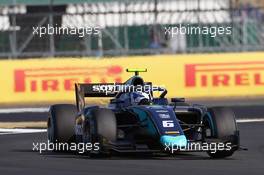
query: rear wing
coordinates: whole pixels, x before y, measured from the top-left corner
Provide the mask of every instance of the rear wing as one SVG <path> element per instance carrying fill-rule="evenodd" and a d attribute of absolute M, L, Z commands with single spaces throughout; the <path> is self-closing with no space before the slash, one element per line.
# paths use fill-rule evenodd
<path fill-rule="evenodd" d="M 76 102 L 77 110 L 79 111 L 85 107 L 85 97 L 114 97 L 117 95 L 118 91 L 116 91 L 116 86 L 119 86 L 123 84 L 117 83 L 110 83 L 102 84 L 98 83 L 96 84 L 75 84 L 75 90 Z"/>
<path fill-rule="evenodd" d="M 115 97 L 119 94 L 123 92 L 130 92 L 135 91 L 136 86 L 120 83 L 107 83 L 101 84 L 103 83 L 85 84 L 81 84 L 77 83 L 76 85 L 75 83 L 75 90 L 76 102 L 77 110 L 80 111 L 85 107 L 85 97 Z M 144 88 L 147 84 L 147 86 L 151 87 L 153 83 L 149 82 L 145 82 Z M 153 93 L 151 92 L 150 92 L 151 94 Z"/>

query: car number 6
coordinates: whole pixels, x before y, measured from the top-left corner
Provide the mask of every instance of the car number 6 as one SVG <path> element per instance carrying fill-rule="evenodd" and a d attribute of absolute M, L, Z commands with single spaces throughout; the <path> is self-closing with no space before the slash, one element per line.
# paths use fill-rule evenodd
<path fill-rule="evenodd" d="M 167 121 L 162 121 L 163 127 L 174 127 L 174 124 L 172 120 L 165 120 Z"/>

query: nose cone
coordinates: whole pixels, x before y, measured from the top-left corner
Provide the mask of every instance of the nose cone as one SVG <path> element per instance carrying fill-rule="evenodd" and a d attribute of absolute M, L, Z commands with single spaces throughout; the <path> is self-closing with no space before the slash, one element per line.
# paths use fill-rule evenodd
<path fill-rule="evenodd" d="M 161 135 L 160 142 L 163 143 L 161 144 L 165 146 L 176 147 L 180 148 L 182 147 L 186 147 L 187 145 L 187 140 L 185 136 L 185 135 L 174 136 L 164 135 L 162 137 Z"/>

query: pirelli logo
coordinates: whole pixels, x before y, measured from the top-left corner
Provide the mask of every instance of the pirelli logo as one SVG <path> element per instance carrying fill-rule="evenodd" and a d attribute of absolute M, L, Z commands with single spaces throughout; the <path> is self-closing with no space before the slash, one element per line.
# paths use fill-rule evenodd
<path fill-rule="evenodd" d="M 191 88 L 200 87 L 236 87 L 259 86 L 264 86 L 264 61 L 257 61 L 253 62 L 237 62 L 221 63 L 199 64 L 185 64 L 185 87 Z"/>
<path fill-rule="evenodd" d="M 114 66 L 96 67 L 49 67 L 26 69 L 14 69 L 14 91 L 18 93 L 25 92 L 31 92 L 62 91 L 70 91 L 74 90 L 74 85 L 76 82 L 83 83 L 101 82 L 99 83 L 115 82 L 119 83 L 122 82 L 121 75 L 124 69 L 120 66 L 112 65 Z"/>

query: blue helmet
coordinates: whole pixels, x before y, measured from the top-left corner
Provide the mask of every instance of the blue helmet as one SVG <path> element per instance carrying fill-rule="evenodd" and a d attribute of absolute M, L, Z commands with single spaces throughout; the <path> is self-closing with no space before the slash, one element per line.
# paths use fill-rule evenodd
<path fill-rule="evenodd" d="M 131 95 L 131 103 L 135 105 L 149 105 L 151 101 L 151 97 L 148 93 L 142 92 L 132 92 Z"/>

